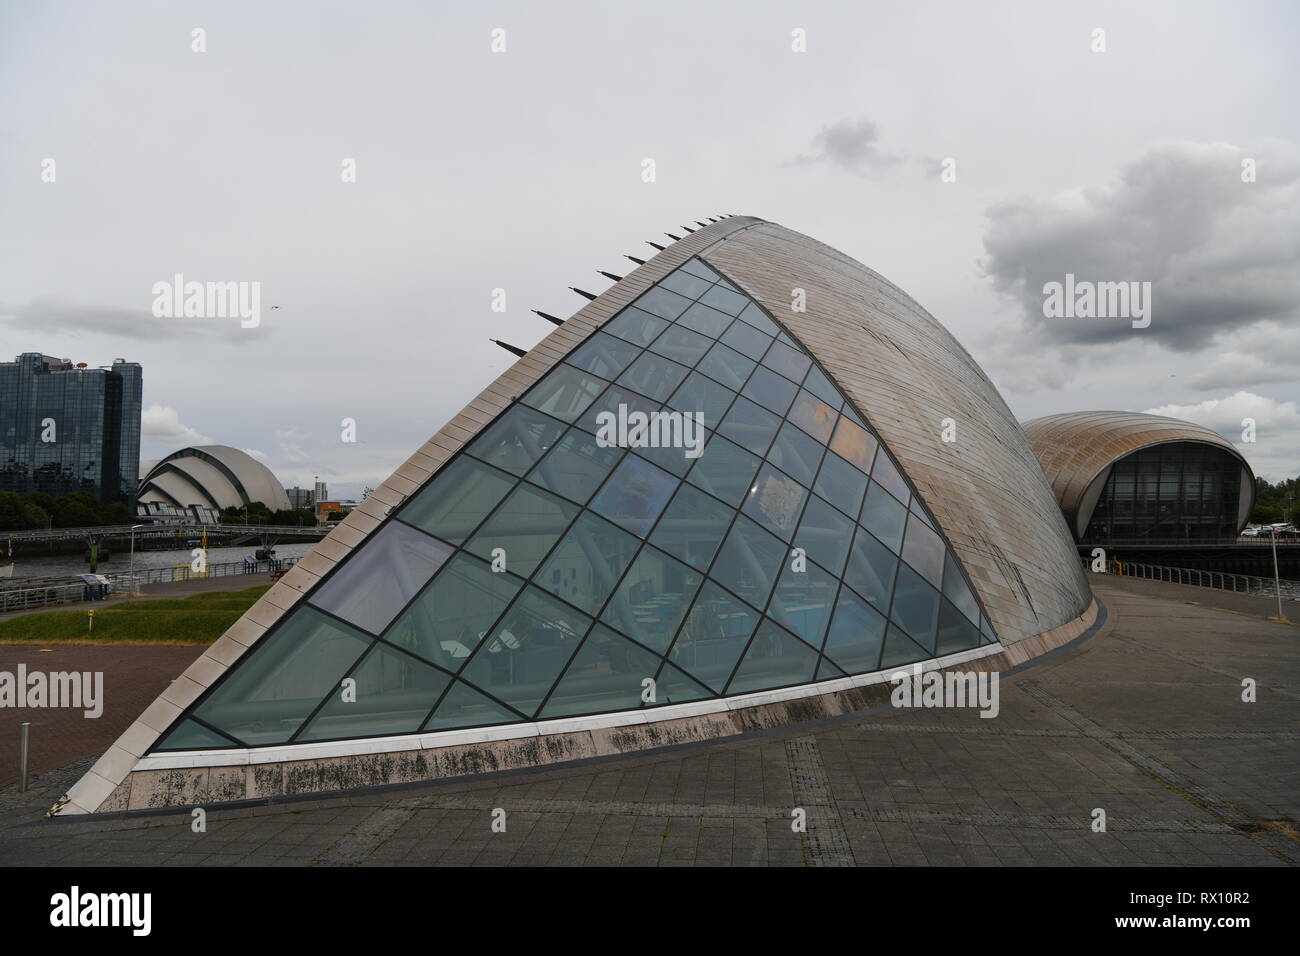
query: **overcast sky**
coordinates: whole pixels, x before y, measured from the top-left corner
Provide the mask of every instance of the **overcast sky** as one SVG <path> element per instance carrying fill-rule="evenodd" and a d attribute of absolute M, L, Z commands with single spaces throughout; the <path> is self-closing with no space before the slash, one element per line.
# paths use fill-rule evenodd
<path fill-rule="evenodd" d="M 1300 473 L 1300 41 L 1300 8 L 1291 3 L 571 3 L 0 2 L 0 358 L 37 350 L 100 366 L 119 356 L 144 365 L 145 459 L 197 442 L 250 449 L 288 486 L 320 475 L 339 496 L 381 480 L 513 360 L 489 336 L 529 347 L 551 329 L 530 308 L 568 316 L 583 302 L 565 287 L 606 288 L 596 269 L 622 273 L 668 229 L 722 212 L 761 216 L 823 240 L 891 278 L 934 314 L 975 355 L 1019 417 L 1095 408 L 1151 410 L 1200 422 L 1239 442 L 1243 417 L 1256 418 L 1258 443 L 1237 447 L 1270 480 Z M 1153 322 L 1043 318 L 1042 284 L 1068 274 L 1096 281 L 1151 281 Z M 179 273 L 191 280 L 261 282 L 261 326 L 243 330 L 236 319 L 154 319 L 152 285 Z M 356 419 L 358 443 L 340 441 L 341 419 Z M 506 289 L 506 313 L 491 311 L 492 289 Z M 941 182 L 943 159 L 955 159 L 956 182 Z M 655 160 L 657 181 L 642 182 L 643 159 Z M 806 30 L 806 52 L 792 51 L 793 30 Z M 343 160 L 356 160 L 356 182 L 343 182 Z M 1244 159 L 1255 160 L 1255 182 L 1241 181 Z M 493 29 L 504 29 L 505 52 L 492 52 Z"/>

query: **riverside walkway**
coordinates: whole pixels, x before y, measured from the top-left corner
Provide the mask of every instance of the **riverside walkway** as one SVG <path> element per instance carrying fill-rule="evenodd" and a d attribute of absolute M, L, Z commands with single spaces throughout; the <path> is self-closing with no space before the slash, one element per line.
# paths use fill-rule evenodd
<path fill-rule="evenodd" d="M 42 815 L 138 712 L 141 703 L 112 702 L 95 728 L 79 732 L 86 756 L 40 774 L 28 795 L 0 790 L 0 861 L 13 864 L 226 865 L 901 865 L 1294 865 L 1300 861 L 1300 627 L 1268 621 L 1268 600 L 1217 610 L 1206 590 L 1091 576 L 1108 616 L 1104 625 L 1075 643 L 1002 674 L 1000 716 L 982 720 L 975 711 L 882 709 L 714 742 L 532 770 L 237 808 L 209 808 L 207 833 L 193 833 L 188 812 L 44 821 Z M 807 832 L 793 832 L 790 821 L 795 806 L 807 811 Z M 16 735 L 18 715 L 2 711 L 0 734 Z M 507 832 L 492 833 L 492 809 L 507 811 Z M 1257 702 L 1242 702 L 1242 681 L 1257 681 Z M 1106 811 L 1106 832 L 1092 832 L 1097 808 Z M 164 675 L 155 669 L 145 682 L 154 691 Z"/>

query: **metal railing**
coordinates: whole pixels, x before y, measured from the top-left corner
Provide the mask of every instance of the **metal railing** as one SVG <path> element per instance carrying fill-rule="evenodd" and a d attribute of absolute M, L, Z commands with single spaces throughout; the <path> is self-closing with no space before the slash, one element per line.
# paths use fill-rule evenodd
<path fill-rule="evenodd" d="M 1112 574 L 1216 589 L 1259 596 L 1273 597 L 1276 592 L 1273 578 L 1218 571 L 1170 567 L 1121 560 L 1112 558 L 1107 563 L 1108 572 Z M 1288 600 L 1300 600 L 1300 582 L 1285 580 L 1281 582 L 1281 598 Z M 1091 560 L 1083 560 L 1085 570 L 1091 570 Z"/>
<path fill-rule="evenodd" d="M 249 559 L 241 561 L 209 564 L 202 572 L 196 572 L 187 564 L 165 568 L 145 569 L 102 575 L 109 580 L 108 598 L 128 593 L 145 584 L 167 583 L 286 570 L 296 563 L 296 558 L 257 561 Z M 98 600 L 87 596 L 88 589 L 95 588 L 80 581 L 0 591 L 0 613 L 11 611 Z"/>
<path fill-rule="evenodd" d="M 269 525 L 234 523 L 216 523 L 152 524 L 144 523 L 133 534 L 137 540 L 180 537 L 199 538 L 204 531 L 210 534 L 277 534 L 283 536 L 324 536 L 332 530 L 332 525 Z M 48 528 L 19 531 L 0 531 L 0 542 L 46 541 L 111 537 L 130 538 L 133 525 L 112 525 L 69 528 Z"/>

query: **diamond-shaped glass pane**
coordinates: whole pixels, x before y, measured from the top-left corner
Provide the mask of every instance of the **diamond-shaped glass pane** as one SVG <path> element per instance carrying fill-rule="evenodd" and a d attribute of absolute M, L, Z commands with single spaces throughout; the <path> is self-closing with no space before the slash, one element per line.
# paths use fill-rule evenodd
<path fill-rule="evenodd" d="M 639 547 L 638 539 L 590 512 L 584 512 L 573 524 L 548 557 L 534 578 L 534 582 L 591 615 L 598 612 Z"/>
<path fill-rule="evenodd" d="M 730 525 L 734 511 L 720 501 L 689 485 L 683 485 L 678 490 L 660 519 L 650 539 L 653 544 L 682 561 L 701 570 L 707 569 Z"/>
<path fill-rule="evenodd" d="M 510 573 L 493 572 L 488 564 L 462 552 L 449 562 L 430 585 L 383 634 L 384 639 L 450 672 L 459 670 L 522 586 L 522 580 Z"/>
<path fill-rule="evenodd" d="M 584 643 L 539 714 L 539 720 L 574 715 L 638 709 L 642 703 L 643 681 L 654 679 L 660 664 L 660 658 L 627 640 L 608 628 L 597 625 Z"/>
<path fill-rule="evenodd" d="M 295 739 L 302 741 L 324 740 L 412 733 L 418 731 L 451 681 L 451 677 L 408 655 L 376 643 L 348 676 L 350 685 L 337 689 Z"/>
<path fill-rule="evenodd" d="M 734 507 L 738 507 L 744 496 L 748 494 L 760 463 L 760 459 L 727 439 L 714 435 L 708 442 L 699 458 L 688 474 L 687 480 Z"/>
<path fill-rule="evenodd" d="M 483 432 L 468 446 L 467 451 L 475 457 L 521 477 L 555 442 L 565 428 L 562 423 L 527 406 L 521 404 L 514 406 Z"/>
<path fill-rule="evenodd" d="M 583 372 L 569 365 L 562 364 L 554 369 L 523 398 L 524 403 L 563 421 L 572 422 L 585 411 L 608 384 L 605 379 Z"/>
<path fill-rule="evenodd" d="M 814 564 L 809 564 L 802 570 L 796 570 L 792 561 L 785 566 L 766 612 L 772 618 L 814 647 L 820 647 L 834 607 L 839 584 L 837 579 Z"/>
<path fill-rule="evenodd" d="M 598 331 L 564 359 L 570 365 L 605 379 L 612 379 L 618 376 L 641 351 L 638 347 L 628 342 Z"/>
<path fill-rule="evenodd" d="M 765 464 L 759 474 L 742 510 L 765 528 L 785 540 L 791 539 L 808 493 L 798 482 L 769 465 Z"/>
<path fill-rule="evenodd" d="M 822 652 L 848 674 L 868 673 L 876 669 L 886 625 L 885 618 L 848 588 L 841 588 Z"/>
<path fill-rule="evenodd" d="M 568 662 L 591 623 L 590 618 L 531 585 L 520 596 L 495 628 L 483 641 L 460 675 L 470 684 L 525 714 L 534 712 Z"/>
<path fill-rule="evenodd" d="M 672 475 L 636 456 L 629 455 L 618 467 L 591 503 L 593 510 L 643 538 L 649 533 L 659 515 L 667 503 L 677 483 Z"/>
<path fill-rule="evenodd" d="M 742 515 L 737 518 L 710 572 L 711 577 L 756 608 L 763 608 L 788 552 L 786 546 L 777 538 Z"/>
<path fill-rule="evenodd" d="M 285 743 L 349 671 L 373 641 L 363 634 L 303 604 L 291 611 L 289 617 L 246 654 L 194 711 L 196 717 L 249 746 Z"/>
<path fill-rule="evenodd" d="M 655 651 L 662 652 L 667 648 L 690 607 L 702 579 L 700 573 L 652 547 L 645 547 L 623 577 L 605 609 L 602 619 L 605 623 Z"/>
<path fill-rule="evenodd" d="M 525 577 L 531 575 L 579 511 L 576 506 L 547 492 L 525 484 L 519 486 L 498 508 L 466 546 L 468 550 L 489 561 L 503 561 L 506 570 Z"/>
<path fill-rule="evenodd" d="M 433 480 L 404 505 L 398 515 L 400 520 L 453 543 L 464 541 L 515 485 L 515 480 L 512 476 L 463 455 L 441 470 Z"/>
<path fill-rule="evenodd" d="M 669 660 L 686 673 L 710 687 L 716 693 L 721 693 L 759 620 L 759 615 L 712 583 L 706 582 L 686 619 L 671 650 Z"/>
<path fill-rule="evenodd" d="M 727 694 L 731 695 L 812 682 L 818 662 L 818 653 L 803 642 L 770 621 L 764 621 L 755 632 L 747 651 L 727 689 Z"/>
<path fill-rule="evenodd" d="M 389 522 L 352 554 L 344 564 L 309 598 L 309 603 L 373 634 L 379 634 L 410 600 L 433 576 L 452 553 L 452 547 L 399 522 Z"/>
<path fill-rule="evenodd" d="M 535 467 L 528 477 L 530 481 L 580 504 L 587 502 L 625 452 L 619 447 L 601 447 L 592 435 L 572 427 L 568 432 Z"/>
<path fill-rule="evenodd" d="M 630 306 L 603 327 L 603 331 L 608 332 L 636 345 L 645 346 L 655 339 L 669 325 L 669 321 Z"/>

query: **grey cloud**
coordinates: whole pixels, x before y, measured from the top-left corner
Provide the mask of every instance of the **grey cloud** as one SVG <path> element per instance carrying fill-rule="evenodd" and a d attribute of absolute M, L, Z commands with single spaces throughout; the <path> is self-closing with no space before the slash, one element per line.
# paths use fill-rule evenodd
<path fill-rule="evenodd" d="M 824 127 L 813 139 L 812 144 L 814 151 L 811 155 L 800 155 L 794 161 L 795 165 L 829 163 L 863 176 L 893 166 L 901 162 L 901 157 L 882 150 L 879 144 L 880 132 L 877 124 L 868 119 L 850 120 L 845 119 Z"/>
<path fill-rule="evenodd" d="M 140 309 L 80 301 L 58 296 L 39 296 L 23 304 L 0 311 L 0 325 L 26 332 L 38 333 L 55 330 L 76 335 L 98 335 L 135 341 L 179 341 L 199 337 L 224 340 L 231 344 L 251 342 L 270 333 L 267 323 L 269 306 L 262 306 L 261 325 L 244 330 L 237 319 L 156 318 L 150 310 L 151 298 Z"/>
<path fill-rule="evenodd" d="M 1121 172 L 1118 182 L 1045 199 L 1019 198 L 987 208 L 986 256 L 981 265 L 997 290 L 1019 301 L 1027 328 L 1049 342 L 1088 344 L 1130 341 L 1136 336 L 1178 351 L 1200 351 L 1214 339 L 1268 319 L 1284 321 L 1300 316 L 1300 166 L 1293 146 L 1279 147 L 1254 155 L 1227 144 L 1157 143 Z M 1043 315 L 1043 284 L 1063 280 L 1068 272 L 1079 282 L 1150 281 L 1153 305 L 1151 327 L 1139 330 L 1123 319 L 1073 318 L 1046 319 Z M 1241 181 L 1241 161 L 1248 156 L 1258 159 L 1258 182 Z"/>

